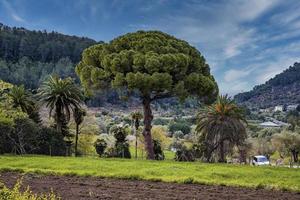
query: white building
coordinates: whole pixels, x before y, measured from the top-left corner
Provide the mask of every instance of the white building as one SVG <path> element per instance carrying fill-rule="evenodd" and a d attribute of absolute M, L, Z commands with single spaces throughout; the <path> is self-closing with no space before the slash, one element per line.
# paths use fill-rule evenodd
<path fill-rule="evenodd" d="M 268 122 L 264 122 L 260 124 L 259 125 L 264 128 L 280 128 L 281 126 L 273 122 L 269 121 Z"/>
<path fill-rule="evenodd" d="M 299 104 L 293 104 L 295 105 L 291 105 L 287 106 L 287 111 L 292 111 L 297 109 L 298 105 Z"/>
<path fill-rule="evenodd" d="M 275 105 L 274 112 L 279 111 L 279 112 L 283 112 L 283 106 L 281 105 L 277 105 L 276 107 Z"/>

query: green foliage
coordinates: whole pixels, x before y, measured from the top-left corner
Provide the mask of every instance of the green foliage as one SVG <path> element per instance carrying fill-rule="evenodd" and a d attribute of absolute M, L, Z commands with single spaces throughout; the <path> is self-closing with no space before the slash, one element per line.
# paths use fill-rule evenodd
<path fill-rule="evenodd" d="M 155 118 L 153 121 L 153 125 L 162 125 L 163 126 L 168 125 L 170 120 L 161 118 Z"/>
<path fill-rule="evenodd" d="M 109 43 L 98 44 L 87 49 L 83 52 L 82 61 L 76 66 L 76 71 L 84 87 L 87 89 L 91 86 L 103 88 L 110 86 L 115 88 L 126 89 L 129 91 L 138 91 L 141 96 L 150 96 L 154 99 L 164 97 L 176 96 L 182 99 L 186 98 L 189 94 L 196 95 L 201 97 L 208 96 L 214 97 L 218 92 L 216 83 L 210 74 L 209 67 L 205 62 L 205 60 L 197 50 L 186 42 L 175 38 L 162 32 L 154 31 L 140 32 L 126 34 L 113 40 Z"/>
<path fill-rule="evenodd" d="M 170 144 L 170 138 L 167 137 L 167 133 L 166 128 L 165 128 L 161 126 L 154 126 L 152 129 L 152 137 L 154 140 L 159 141 L 160 144 L 162 149 L 166 149 Z"/>
<path fill-rule="evenodd" d="M 20 107 L 22 111 L 28 115 L 30 119 L 34 120 L 36 123 L 40 123 L 41 121 L 39 114 L 39 109 L 37 105 L 37 103 L 33 98 L 32 94 L 29 94 L 29 92 L 25 90 L 24 86 L 15 86 L 11 88 L 8 94 L 8 95 L 12 100 L 12 102 L 13 108 L 17 108 Z"/>
<path fill-rule="evenodd" d="M 191 128 L 190 125 L 185 122 L 172 122 L 174 123 L 170 123 L 168 127 L 169 131 L 173 134 L 177 131 L 181 131 L 184 135 L 189 134 L 191 132 Z"/>
<path fill-rule="evenodd" d="M 5 200 L 57 200 L 61 199 L 53 193 L 53 191 L 50 192 L 52 193 L 46 194 L 39 194 L 41 195 L 33 194 L 29 187 L 24 191 L 21 190 L 21 186 L 22 182 L 19 180 L 12 189 L 10 189 L 0 183 L 0 199 Z"/>
<path fill-rule="evenodd" d="M 64 140 L 64 137 L 58 132 L 54 128 L 42 127 L 39 131 L 38 135 L 36 136 L 37 146 L 38 146 L 34 153 L 39 154 L 49 155 L 56 156 L 64 156 L 66 153 L 66 144 Z"/>
<path fill-rule="evenodd" d="M 94 144 L 97 154 L 101 157 L 104 155 L 105 150 L 107 146 L 107 145 L 106 141 L 102 138 L 99 139 L 98 138 Z"/>
<path fill-rule="evenodd" d="M 195 158 L 193 149 L 189 149 L 184 145 L 180 146 L 182 147 L 176 149 L 175 160 L 178 161 L 192 162 L 195 161 Z"/>
<path fill-rule="evenodd" d="M 298 156 L 300 152 L 300 135 L 299 133 L 295 133 L 288 131 L 284 131 L 281 133 L 275 134 L 272 138 L 272 142 L 277 150 L 282 156 L 290 154 L 292 156 L 293 160 L 293 162 L 298 162 Z"/>
<path fill-rule="evenodd" d="M 66 136 L 68 135 L 63 133 L 63 125 L 69 122 L 72 109 L 73 110 L 76 108 L 80 108 L 81 104 L 83 101 L 83 95 L 79 87 L 75 85 L 71 78 L 61 79 L 56 76 L 50 76 L 48 80 L 44 82 L 42 86 L 39 89 L 38 95 L 41 101 L 49 110 L 49 115 L 51 116 L 54 109 L 55 112 L 54 117 L 55 123 L 56 121 L 57 130 Z"/>
<path fill-rule="evenodd" d="M 243 110 L 235 104 L 236 103 L 226 95 L 224 96 L 219 96 L 217 102 L 210 106 L 205 107 L 199 112 L 198 116 L 198 120 L 196 130 L 199 136 L 199 141 L 203 148 L 204 152 L 204 156 L 207 161 L 210 161 L 215 151 L 219 149 L 219 161 L 224 163 L 226 154 L 225 151 L 225 145 L 228 144 L 226 149 L 232 149 L 236 145 L 240 145 L 244 142 L 247 137 L 246 130 L 244 125 L 245 121 Z"/>
<path fill-rule="evenodd" d="M 115 144 L 115 148 L 113 157 L 130 158 L 131 158 L 131 155 L 129 149 L 129 145 L 126 139 L 127 134 L 125 127 L 115 126 L 113 126 L 110 130 L 110 134 L 112 134 L 115 138 L 116 140 Z"/>
<path fill-rule="evenodd" d="M 154 138 L 153 142 L 153 146 L 154 150 L 155 160 L 164 160 L 165 158 L 164 154 L 162 150 L 161 144 L 159 140 L 155 140 Z"/>

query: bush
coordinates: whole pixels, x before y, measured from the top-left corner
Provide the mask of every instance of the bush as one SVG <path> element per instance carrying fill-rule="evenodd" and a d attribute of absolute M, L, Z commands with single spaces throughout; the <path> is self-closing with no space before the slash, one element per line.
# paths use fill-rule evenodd
<path fill-rule="evenodd" d="M 164 160 L 165 158 L 164 154 L 161 147 L 161 142 L 160 144 L 159 140 L 153 140 L 153 145 L 155 157 L 155 160 Z"/>
<path fill-rule="evenodd" d="M 50 194 L 46 195 L 44 194 L 36 195 L 31 192 L 29 186 L 24 192 L 20 190 L 21 186 L 21 181 L 18 181 L 12 189 L 7 188 L 6 186 L 0 183 L 0 199 L 5 200 L 57 200 L 61 199 L 54 194 L 53 191 Z"/>
<path fill-rule="evenodd" d="M 188 161 L 190 162 L 195 161 L 194 151 L 192 149 L 188 149 L 187 147 L 183 145 L 181 148 L 177 149 L 175 156 L 175 160 L 178 161 Z"/>
<path fill-rule="evenodd" d="M 168 125 L 169 121 L 170 120 L 159 118 L 157 118 L 153 120 L 153 125 L 162 125 L 163 126 Z"/>
<path fill-rule="evenodd" d="M 173 122 L 175 123 L 171 123 L 168 128 L 171 133 L 173 134 L 177 131 L 183 131 L 181 132 L 185 135 L 190 133 L 191 132 L 191 128 L 187 123 L 181 122 Z"/>
<path fill-rule="evenodd" d="M 124 127 L 117 126 L 113 126 L 110 131 L 110 135 L 111 134 L 115 137 L 116 141 L 115 146 L 115 157 L 127 158 L 131 158 L 131 155 L 129 149 L 129 145 L 126 139 L 127 133 L 126 128 Z"/>
<path fill-rule="evenodd" d="M 174 138 L 178 139 L 182 139 L 184 136 L 183 132 L 181 131 L 175 131 L 175 133 L 173 135 Z"/>
<path fill-rule="evenodd" d="M 40 154 L 56 156 L 64 156 L 66 153 L 66 144 L 62 135 L 53 128 L 43 127 L 42 127 L 37 135 L 37 139 L 36 137 L 37 143 L 37 149 L 35 152 L 36 154 Z"/>
<path fill-rule="evenodd" d="M 105 150 L 107 146 L 107 141 L 106 143 L 105 139 L 101 138 L 99 139 L 97 139 L 94 144 L 97 154 L 101 157 L 104 155 Z"/>

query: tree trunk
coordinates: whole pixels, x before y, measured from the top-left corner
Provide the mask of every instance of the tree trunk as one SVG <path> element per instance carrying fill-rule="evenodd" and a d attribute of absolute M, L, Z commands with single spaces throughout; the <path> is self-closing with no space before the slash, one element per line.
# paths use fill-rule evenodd
<path fill-rule="evenodd" d="M 137 135 L 137 131 L 138 131 L 136 128 L 135 137 L 135 159 L 137 159 L 137 148 L 138 144 Z"/>
<path fill-rule="evenodd" d="M 290 151 L 292 152 L 293 163 L 294 161 L 295 163 L 298 162 L 298 152 L 295 150 Z"/>
<path fill-rule="evenodd" d="M 145 141 L 145 149 L 147 152 L 147 159 L 153 160 L 155 156 L 154 155 L 153 143 L 151 134 L 151 130 L 152 126 L 151 124 L 153 117 L 150 104 L 151 104 L 151 102 L 150 98 L 144 98 L 143 101 L 144 120 L 144 127 L 143 134 Z"/>
<path fill-rule="evenodd" d="M 55 118 L 56 124 L 56 128 L 57 132 L 58 132 L 62 134 L 62 115 L 61 110 L 59 105 L 56 105 Z"/>
<path fill-rule="evenodd" d="M 225 158 L 224 153 L 225 155 L 224 150 L 224 143 L 223 139 L 220 143 L 220 147 L 219 145 L 220 151 L 220 155 L 219 162 L 224 163 L 225 162 Z"/>
<path fill-rule="evenodd" d="M 79 126 L 80 125 L 76 124 L 76 130 L 75 143 L 75 156 L 76 158 L 78 154 L 77 150 L 78 142 L 79 130 Z"/>

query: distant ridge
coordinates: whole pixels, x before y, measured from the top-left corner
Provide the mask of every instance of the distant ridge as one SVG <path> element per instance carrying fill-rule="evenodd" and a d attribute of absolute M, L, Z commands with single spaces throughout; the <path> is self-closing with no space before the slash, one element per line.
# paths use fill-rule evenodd
<path fill-rule="evenodd" d="M 287 69 L 273 78 L 269 80 L 264 84 L 256 86 L 250 91 L 237 94 L 234 98 L 236 102 L 240 104 L 245 105 L 251 108 L 265 108 L 274 106 L 279 105 L 285 105 L 296 104 L 300 103 L 300 63 L 295 62 L 293 66 L 291 66 Z"/>

